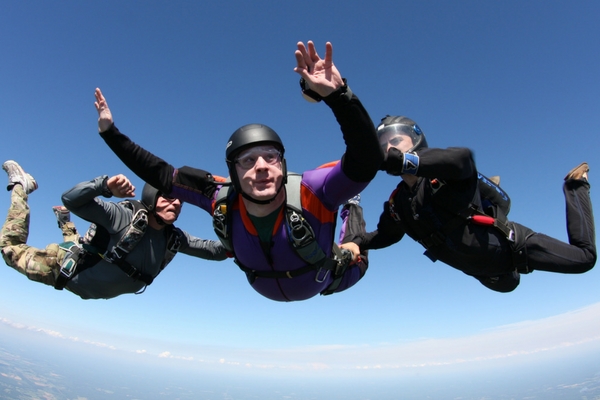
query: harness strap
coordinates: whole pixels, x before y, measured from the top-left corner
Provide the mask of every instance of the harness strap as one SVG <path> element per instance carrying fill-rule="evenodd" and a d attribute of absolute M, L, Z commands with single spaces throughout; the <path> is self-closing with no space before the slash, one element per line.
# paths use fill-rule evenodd
<path fill-rule="evenodd" d="M 153 283 L 154 277 L 151 275 L 141 271 L 120 257 L 118 258 L 111 258 L 109 261 L 105 255 L 103 259 L 118 266 L 118 267 L 132 279 L 142 281 L 147 286 Z M 181 245 L 181 233 L 178 228 L 174 228 L 168 240 L 166 252 L 161 267 L 161 271 L 176 255 Z M 119 254 L 117 252 L 113 252 L 111 255 Z"/>
<path fill-rule="evenodd" d="M 141 271 L 125 260 L 125 258 L 141 240 L 148 226 L 148 217 L 146 209 L 137 207 L 130 201 L 124 202 L 134 213 L 130 225 L 125 233 L 114 246 L 103 254 L 103 250 L 89 244 L 97 230 L 96 226 L 92 223 L 82 244 L 76 244 L 72 242 L 67 242 L 60 245 L 67 253 L 64 259 L 54 286 L 57 290 L 62 290 L 70 279 L 86 269 L 94 266 L 101 260 L 114 264 L 132 279 L 141 281 L 147 286 L 153 282 L 154 277 Z M 179 228 L 171 227 L 169 233 L 165 255 L 160 267 L 160 272 L 171 262 L 181 247 L 183 233 Z"/>
<path fill-rule="evenodd" d="M 54 288 L 58 290 L 63 290 L 69 280 L 76 274 L 78 262 L 82 252 L 82 247 L 73 242 L 66 242 L 59 245 L 61 249 L 65 250 L 66 254 L 61 265 L 58 275 L 55 281 Z"/>
<path fill-rule="evenodd" d="M 146 209 L 140 209 L 135 211 L 130 225 L 126 232 L 121 237 L 117 243 L 101 257 L 108 262 L 118 266 L 121 270 L 131 278 L 135 280 L 139 280 L 143 282 L 147 285 L 151 284 L 154 278 L 148 274 L 142 272 L 126 261 L 124 259 L 139 242 L 142 238 L 148 226 L 148 218 Z"/>
<path fill-rule="evenodd" d="M 328 257 L 318 244 L 314 231 L 302 214 L 301 196 L 300 192 L 301 188 L 302 175 L 290 172 L 287 176 L 287 182 L 285 186 L 287 197 L 287 201 L 285 205 L 285 222 L 290 242 L 299 257 L 308 264 L 300 268 L 288 271 L 258 271 L 247 267 L 240 262 L 235 255 L 232 238 L 229 229 L 231 214 L 228 209 L 231 195 L 234 191 L 228 184 L 231 180 L 226 180 L 225 185 L 218 191 L 213 213 L 213 227 L 217 235 L 227 251 L 234 254 L 234 259 L 239 268 L 246 273 L 251 283 L 257 278 L 290 279 L 312 271 L 317 271 L 315 282 L 323 282 L 333 270 L 334 280 L 344 273 L 346 268 L 341 271 L 342 258 L 335 256 L 337 245 L 333 247 L 334 257 Z"/>
<path fill-rule="evenodd" d="M 291 279 L 317 269 L 322 269 L 326 271 L 326 275 L 330 271 L 335 269 L 335 265 L 332 259 L 325 259 L 332 261 L 331 263 L 325 261 L 322 266 L 312 265 L 306 265 L 303 267 L 294 270 L 286 271 L 259 271 L 251 269 L 243 265 L 238 261 L 235 262 L 241 270 L 247 273 L 251 277 L 282 279 L 286 278 Z"/>
<path fill-rule="evenodd" d="M 514 268 L 520 273 L 526 273 L 530 272 L 528 268 L 526 248 L 525 247 L 525 241 L 528 235 L 524 232 L 518 235 L 515 225 L 506 220 L 503 220 L 486 215 L 472 206 L 468 208 L 472 214 L 466 217 L 462 215 L 458 218 L 453 219 L 445 228 L 449 228 L 434 233 L 428 238 L 419 242 L 427 249 L 426 255 L 431 258 L 432 256 L 429 249 L 445 242 L 447 234 L 453 229 L 458 227 L 460 219 L 464 218 L 469 222 L 479 225 L 492 227 L 502 233 L 508 242 L 511 249 L 511 256 Z M 524 238 L 520 237 L 525 234 Z"/>
<path fill-rule="evenodd" d="M 457 228 L 467 220 L 467 223 L 474 223 L 480 225 L 492 227 L 500 232 L 507 240 L 512 251 L 511 254 L 513 265 L 518 272 L 522 273 L 526 273 L 530 272 L 528 268 L 527 257 L 525 242 L 528 236 L 533 235 L 533 231 L 527 231 L 522 227 L 518 227 L 514 224 L 508 221 L 506 215 L 510 209 L 510 200 L 505 192 L 498 186 L 494 184 L 478 172 L 478 184 L 480 189 L 486 185 L 494 189 L 500 198 L 495 197 L 495 201 L 502 200 L 503 204 L 496 204 L 495 218 L 483 212 L 473 204 L 460 212 L 441 229 L 418 241 L 421 244 L 426 248 L 425 255 L 435 262 L 436 258 L 429 250 L 444 243 L 448 233 Z M 401 218 L 395 207 L 394 200 L 395 196 L 398 191 L 400 186 L 398 186 L 391 194 L 389 200 L 389 208 L 391 216 L 396 223 L 401 223 Z M 436 179 L 430 179 L 432 194 L 435 194 L 440 188 L 446 184 L 444 181 Z"/>
<path fill-rule="evenodd" d="M 168 238 L 168 244 L 167 242 L 166 252 L 163 261 L 161 265 L 161 271 L 171 262 L 178 252 L 181 246 L 183 234 L 179 228 L 173 227 L 172 231 Z"/>
<path fill-rule="evenodd" d="M 154 278 L 150 275 L 146 273 L 142 272 L 129 263 L 122 259 L 112 260 L 111 263 L 116 265 L 126 274 L 132 279 L 141 281 L 147 285 L 149 285 L 153 282 Z"/>
<path fill-rule="evenodd" d="M 131 252 L 143 237 L 148 225 L 148 220 L 147 211 L 144 209 L 140 209 L 135 211 L 130 225 L 127 231 L 121 237 L 117 243 L 104 255 L 104 259 L 109 262 L 116 262 L 116 260 L 121 259 Z"/>
<path fill-rule="evenodd" d="M 241 270 L 247 274 L 251 284 L 257 278 L 284 279 L 292 279 L 312 271 L 319 270 L 315 279 L 318 282 L 323 282 L 327 277 L 329 273 L 333 273 L 334 280 L 321 294 L 325 295 L 333 293 L 338 288 L 343 276 L 352 260 L 352 256 L 351 252 L 345 249 L 340 249 L 335 244 L 334 247 L 340 255 L 333 258 L 324 257 L 318 264 L 312 265 L 309 264 L 297 269 L 288 271 L 258 271 L 245 266 L 238 260 L 234 260 Z"/>
<path fill-rule="evenodd" d="M 471 204 L 469 206 L 458 213 L 439 230 L 432 233 L 429 236 L 417 241 L 428 250 L 445 243 L 447 235 L 451 232 L 456 229 L 466 221 L 469 221 L 473 215 L 479 212 L 475 205 Z"/>
<path fill-rule="evenodd" d="M 338 260 L 337 267 L 334 273 L 334 278 L 331 284 L 319 294 L 324 295 L 330 295 L 334 293 L 338 288 L 344 276 L 344 275 L 352 261 L 352 252 L 346 249 L 341 249 L 334 243 L 334 253 L 337 260 Z"/>
<path fill-rule="evenodd" d="M 322 263 L 324 259 L 328 258 L 318 244 L 313 229 L 302 215 L 292 208 L 288 206 L 286 209 L 286 218 L 285 222 L 287 226 L 289 240 L 299 256 L 309 264 L 314 265 L 318 265 Z"/>
<path fill-rule="evenodd" d="M 497 219 L 484 214 L 474 214 L 469 219 L 476 224 L 486 226 L 492 226 L 498 230 L 511 242 L 515 242 L 515 232 L 508 224 L 501 221 Z"/>

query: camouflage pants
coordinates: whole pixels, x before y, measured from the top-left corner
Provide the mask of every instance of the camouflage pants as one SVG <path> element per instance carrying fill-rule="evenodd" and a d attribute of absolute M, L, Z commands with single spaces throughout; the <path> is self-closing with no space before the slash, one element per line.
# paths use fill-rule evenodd
<path fill-rule="evenodd" d="M 11 195 L 11 203 L 7 217 L 0 233 L 0 244 L 2 255 L 7 265 L 15 269 L 26 276 L 31 280 L 53 286 L 66 253 L 57 243 L 50 244 L 43 250 L 26 245 L 29 231 L 30 210 L 27 201 L 28 197 L 21 185 L 17 184 L 13 189 Z"/>

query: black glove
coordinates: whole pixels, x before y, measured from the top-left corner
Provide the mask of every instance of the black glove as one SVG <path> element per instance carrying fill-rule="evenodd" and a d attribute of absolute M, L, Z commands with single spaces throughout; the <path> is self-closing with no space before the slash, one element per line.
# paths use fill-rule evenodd
<path fill-rule="evenodd" d="M 383 163 L 381 169 L 386 171 L 389 175 L 398 176 L 402 175 L 403 171 L 404 163 L 404 154 L 399 150 L 393 147 L 391 147 L 388 151 L 386 159 Z"/>

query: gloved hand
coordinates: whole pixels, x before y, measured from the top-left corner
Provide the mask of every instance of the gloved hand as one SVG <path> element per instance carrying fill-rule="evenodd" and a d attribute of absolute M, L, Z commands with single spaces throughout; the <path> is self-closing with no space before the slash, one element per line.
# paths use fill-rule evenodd
<path fill-rule="evenodd" d="M 386 171 L 389 175 L 398 176 L 402 175 L 403 171 L 404 161 L 404 154 L 399 150 L 393 147 L 391 147 L 388 151 L 386 159 L 382 165 L 381 169 Z"/>

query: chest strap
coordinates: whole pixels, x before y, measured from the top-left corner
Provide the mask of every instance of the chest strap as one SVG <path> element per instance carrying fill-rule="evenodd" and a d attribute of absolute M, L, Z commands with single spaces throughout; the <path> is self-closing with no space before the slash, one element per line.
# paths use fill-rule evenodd
<path fill-rule="evenodd" d="M 234 259 L 239 268 L 246 273 L 251 284 L 256 278 L 289 279 L 317 270 L 315 281 L 320 283 L 326 280 L 331 272 L 336 278 L 343 268 L 345 272 L 344 259 L 336 255 L 337 244 L 333 245 L 333 257 L 328 257 L 318 244 L 314 231 L 302 214 L 301 197 L 301 187 L 302 175 L 290 172 L 287 177 L 286 189 L 285 222 L 289 240 L 297 255 L 308 264 L 295 270 L 283 271 L 259 271 L 249 268 L 242 264 L 236 256 Z M 217 235 L 227 251 L 232 252 L 235 257 L 230 230 L 231 217 L 230 204 L 233 200 L 231 194 L 233 190 L 231 186 L 225 185 L 220 190 L 217 197 L 213 214 L 213 226 Z"/>

